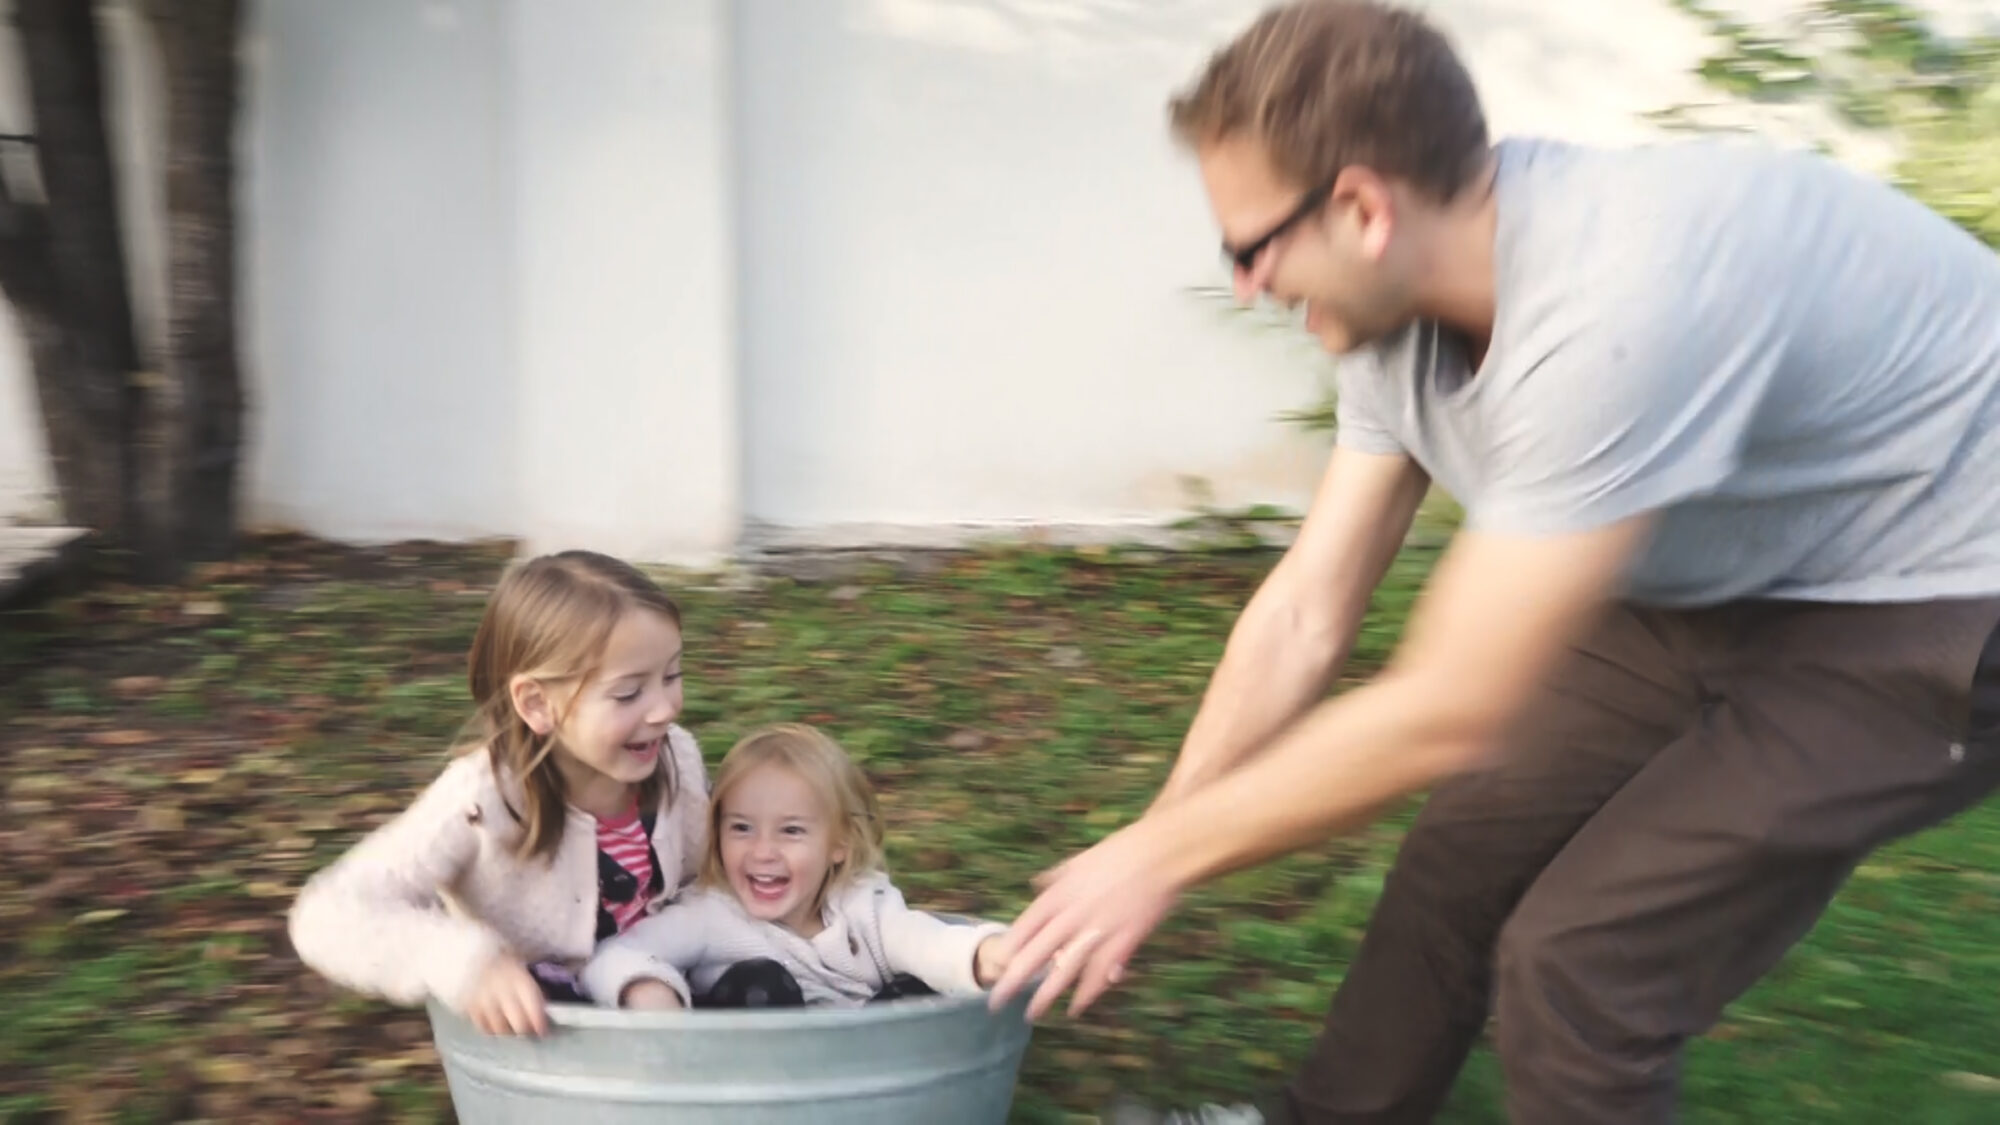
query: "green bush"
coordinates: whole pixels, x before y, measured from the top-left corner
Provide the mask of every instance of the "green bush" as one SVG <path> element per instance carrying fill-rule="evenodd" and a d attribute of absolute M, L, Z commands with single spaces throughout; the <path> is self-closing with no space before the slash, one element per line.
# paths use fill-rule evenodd
<path fill-rule="evenodd" d="M 2000 249 L 2000 38 L 1953 40 L 1938 34 L 1920 11 L 1894 0 L 1823 0 L 1803 6 L 1780 26 L 1751 27 L 1698 0 L 1675 0 L 1676 6 L 1705 23 L 1720 47 L 1700 64 L 1699 73 L 1717 89 L 1743 99 L 1768 104 L 1815 105 L 1830 111 L 1834 120 L 1888 141 L 1896 155 L 1888 175 L 1898 186 L 1990 245 Z"/>

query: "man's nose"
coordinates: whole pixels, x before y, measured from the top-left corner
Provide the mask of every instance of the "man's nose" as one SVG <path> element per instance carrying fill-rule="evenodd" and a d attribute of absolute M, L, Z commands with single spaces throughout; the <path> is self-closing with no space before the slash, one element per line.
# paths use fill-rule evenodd
<path fill-rule="evenodd" d="M 1270 254 L 1261 252 L 1247 269 L 1239 266 L 1233 267 L 1233 291 L 1238 302 L 1246 305 L 1252 303 L 1267 290 L 1271 279 Z"/>
<path fill-rule="evenodd" d="M 1246 270 L 1238 267 L 1233 270 L 1233 289 L 1235 298 L 1239 304 L 1248 305 L 1256 299 L 1259 292 L 1254 280 L 1254 270 Z"/>

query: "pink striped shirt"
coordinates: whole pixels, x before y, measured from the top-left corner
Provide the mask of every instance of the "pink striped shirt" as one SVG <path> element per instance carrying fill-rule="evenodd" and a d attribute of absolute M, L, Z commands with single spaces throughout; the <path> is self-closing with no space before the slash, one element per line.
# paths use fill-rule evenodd
<path fill-rule="evenodd" d="M 599 850 L 631 875 L 636 888 L 648 888 L 654 881 L 655 877 L 646 830 L 636 809 L 616 820 L 603 819 L 597 822 L 597 843 Z M 647 894 L 635 893 L 622 903 L 605 894 L 602 905 L 615 922 L 617 932 L 621 933 L 645 914 Z"/>

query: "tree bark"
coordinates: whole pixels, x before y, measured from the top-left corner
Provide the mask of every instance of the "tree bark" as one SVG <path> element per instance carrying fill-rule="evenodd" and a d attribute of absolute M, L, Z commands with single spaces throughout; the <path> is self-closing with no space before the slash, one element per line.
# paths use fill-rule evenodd
<path fill-rule="evenodd" d="M 131 377 L 138 364 L 113 168 L 105 123 L 100 37 L 91 0 L 17 0 L 14 5 L 35 122 L 34 150 L 44 202 L 23 198 L 12 185 L 0 180 L 0 284 L 15 307 L 27 339 L 65 521 L 129 543 L 138 532 L 130 444 L 141 389 Z"/>
<path fill-rule="evenodd" d="M 237 486 L 244 399 L 237 342 L 234 187 L 234 147 L 239 85 L 240 0 L 143 0 L 142 8 L 162 54 L 168 108 L 166 186 L 168 274 L 163 392 L 156 401 L 158 429 L 144 440 L 150 466 L 142 485 L 149 494 L 163 488 L 180 559 L 211 560 L 232 555 L 236 544 L 238 499 Z"/>

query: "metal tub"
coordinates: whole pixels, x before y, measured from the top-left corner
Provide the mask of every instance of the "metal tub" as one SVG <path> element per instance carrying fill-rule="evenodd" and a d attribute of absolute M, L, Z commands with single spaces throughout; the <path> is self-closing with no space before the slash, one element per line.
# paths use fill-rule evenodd
<path fill-rule="evenodd" d="M 988 1013 L 985 996 L 915 998 L 858 1007 L 638 1012 L 568 1004 L 550 1005 L 551 1030 L 546 1038 L 488 1036 L 435 1002 L 429 1017 L 458 1118 L 467 1125 L 624 1125 L 628 1123 L 783 1125 L 908 1122 L 917 1125 L 1002 1125 L 1007 1119 L 1018 1069 L 1030 1038 L 1025 992 L 1005 1012 Z"/>

